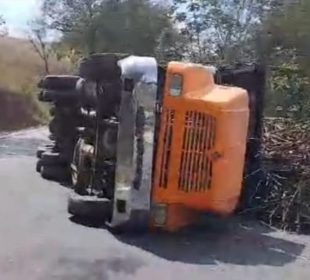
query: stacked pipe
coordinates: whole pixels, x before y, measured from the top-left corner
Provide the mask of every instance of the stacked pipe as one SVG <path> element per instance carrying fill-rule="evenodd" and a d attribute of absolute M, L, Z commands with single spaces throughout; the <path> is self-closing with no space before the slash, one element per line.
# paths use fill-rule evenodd
<path fill-rule="evenodd" d="M 72 159 L 75 145 L 78 138 L 78 132 L 77 128 L 80 122 L 80 111 L 78 93 L 76 89 L 76 85 L 79 78 L 78 76 L 64 76 L 66 75 L 52 76 L 50 75 L 45 77 L 39 82 L 38 86 L 41 90 L 39 97 L 39 101 L 50 103 L 51 107 L 50 114 L 52 118 L 49 124 L 50 138 L 50 144 L 40 147 L 37 151 L 38 160 L 36 170 L 40 172 L 43 178 L 58 181 L 66 181 L 70 179 L 70 166 Z"/>

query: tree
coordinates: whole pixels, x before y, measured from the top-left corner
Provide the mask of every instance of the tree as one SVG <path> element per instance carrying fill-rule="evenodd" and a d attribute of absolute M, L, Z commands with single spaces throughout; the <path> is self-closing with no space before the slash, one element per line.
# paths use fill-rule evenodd
<path fill-rule="evenodd" d="M 42 7 L 42 12 L 47 16 L 49 23 L 50 21 L 49 27 L 60 32 L 65 35 L 67 40 L 73 44 L 77 41 L 81 44 L 80 46 L 87 54 L 96 51 L 96 36 L 98 29 L 97 18 L 99 17 L 101 9 L 101 1 L 93 0 L 78 0 L 74 1 L 60 0 L 44 0 Z"/>
<path fill-rule="evenodd" d="M 176 29 L 174 28 L 165 28 L 161 33 L 158 39 L 158 42 L 157 47 L 155 53 L 156 53 L 156 57 L 162 62 L 168 62 L 174 60 L 179 60 L 186 59 L 186 52 L 188 43 L 185 37 L 178 33 Z"/>
<path fill-rule="evenodd" d="M 232 63 L 252 60 L 256 56 L 255 49 L 256 34 L 260 27 L 262 19 L 271 0 L 193 0 L 189 1 L 185 0 L 173 0 L 173 12 L 176 22 L 180 28 L 180 32 L 188 37 L 189 44 L 188 49 L 188 53 L 192 60 L 202 62 L 213 61 L 221 63 Z"/>
<path fill-rule="evenodd" d="M 126 1 L 122 1 L 117 4 L 112 5 L 108 2 L 103 10 L 105 15 L 100 19 L 102 20 L 101 24 L 100 35 L 102 46 L 109 51 L 115 50 L 121 52 L 135 53 L 141 55 L 153 55 L 156 47 L 158 43 L 158 39 L 163 30 L 167 28 L 173 28 L 167 14 L 167 10 L 163 7 L 150 1 L 144 0 L 128 0 Z"/>
<path fill-rule="evenodd" d="M 295 117 L 299 119 L 304 118 L 306 119 L 310 117 L 310 100 L 309 96 L 310 82 L 310 63 L 309 59 L 310 39 L 310 1 L 302 0 L 298 2 L 294 1 L 286 1 L 280 4 L 275 1 L 274 7 L 270 12 L 264 24 L 265 33 L 268 34 L 267 44 L 268 48 L 265 54 L 270 64 L 272 65 L 270 73 L 270 89 L 268 95 L 267 112 L 275 115 Z M 276 107 L 280 108 L 276 113 L 274 109 Z"/>
<path fill-rule="evenodd" d="M 0 37 L 3 36 L 5 36 L 7 34 L 7 30 L 5 25 L 6 23 L 3 17 L 3 16 L 0 15 Z"/>
<path fill-rule="evenodd" d="M 39 56 L 42 60 L 44 64 L 45 74 L 49 74 L 50 73 L 49 64 L 49 60 L 52 49 L 49 43 L 48 42 L 48 28 L 46 20 L 43 18 L 39 18 L 30 23 L 30 27 L 31 31 L 28 37 L 30 43 L 35 51 Z"/>
<path fill-rule="evenodd" d="M 84 54 L 88 54 L 94 52 L 129 52 L 144 55 L 149 54 L 153 54 L 158 41 L 158 38 L 164 28 L 171 26 L 166 9 L 159 5 L 147 0 L 127 0 L 123 1 L 109 0 L 78 0 L 74 1 L 64 0 L 44 0 L 42 10 L 48 15 L 48 19 L 50 23 L 50 28 L 60 31 L 62 35 L 62 42 Z"/>
<path fill-rule="evenodd" d="M 0 15 L 0 27 L 1 27 L 5 24 L 5 20 L 4 20 L 3 16 Z"/>
<path fill-rule="evenodd" d="M 287 1 L 286 5 L 278 5 L 276 12 L 270 14 L 269 18 L 265 21 L 265 28 L 270 36 L 269 43 L 271 48 L 275 48 L 280 47 L 286 49 L 295 49 L 297 57 L 301 67 L 307 72 L 310 78 L 310 60 L 308 59 L 310 56 L 309 49 L 310 51 L 310 2 L 306 0 L 295 1 L 291 1 Z"/>

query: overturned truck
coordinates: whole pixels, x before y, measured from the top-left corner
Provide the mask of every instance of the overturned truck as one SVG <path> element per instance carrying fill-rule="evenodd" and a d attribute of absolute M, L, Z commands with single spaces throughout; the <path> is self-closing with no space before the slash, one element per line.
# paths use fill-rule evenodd
<path fill-rule="evenodd" d="M 175 231 L 198 220 L 202 213 L 209 212 L 225 216 L 233 213 L 240 203 L 246 205 L 251 193 L 251 186 L 255 187 L 256 170 L 260 168 L 260 159 L 259 154 L 261 143 L 262 115 L 265 75 L 264 70 L 255 65 L 216 69 L 196 64 L 173 62 L 163 66 L 158 64 L 154 58 L 111 54 L 95 54 L 81 61 L 79 69 L 79 79 L 76 83 L 76 99 L 79 105 L 79 126 L 75 128 L 78 134 L 73 151 L 71 163 L 71 175 L 73 190 L 68 202 L 68 210 L 71 215 L 104 220 L 112 229 L 121 229 L 162 228 L 169 231 Z"/>

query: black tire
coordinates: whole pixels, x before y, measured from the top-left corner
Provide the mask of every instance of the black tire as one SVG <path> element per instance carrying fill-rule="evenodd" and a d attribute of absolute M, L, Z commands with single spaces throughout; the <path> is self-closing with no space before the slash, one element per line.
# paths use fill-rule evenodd
<path fill-rule="evenodd" d="M 77 83 L 76 89 L 78 92 L 80 97 L 80 101 L 84 109 L 85 108 L 96 108 L 97 100 L 97 94 L 96 90 L 97 86 L 96 82 L 92 81 L 88 79 L 88 80 L 81 78 Z M 81 66 L 82 71 L 84 71 L 83 68 L 85 66 Z"/>
<path fill-rule="evenodd" d="M 50 145 L 46 145 L 38 148 L 36 154 L 37 158 L 41 159 L 43 153 L 50 152 L 55 152 L 57 150 L 55 146 L 55 144 L 48 144 Z"/>
<path fill-rule="evenodd" d="M 59 153 L 55 152 L 46 152 L 42 154 L 41 159 L 42 164 L 45 165 L 51 166 L 54 165 L 58 165 L 62 166 L 67 165 L 71 162 L 70 161 L 69 157 Z"/>
<path fill-rule="evenodd" d="M 42 90 L 38 95 L 38 100 L 41 102 L 50 102 L 52 101 L 45 100 L 44 96 L 44 92 Z"/>
<path fill-rule="evenodd" d="M 41 159 L 43 153 L 47 152 L 47 147 L 40 147 L 37 149 L 36 156 L 38 159 Z"/>
<path fill-rule="evenodd" d="M 49 112 L 50 116 L 54 117 L 56 113 L 56 107 L 54 106 L 50 108 Z"/>
<path fill-rule="evenodd" d="M 44 90 L 42 94 L 42 97 L 43 101 L 49 102 L 66 101 L 74 101 L 78 100 L 78 94 L 76 90 L 75 89 L 71 90 L 54 90 L 48 89 L 50 90 Z"/>
<path fill-rule="evenodd" d="M 58 90 L 71 90 L 75 89 L 77 81 L 79 80 L 79 76 L 63 75 L 50 75 L 45 77 L 39 82 L 38 87 L 43 89 Z"/>
<path fill-rule="evenodd" d="M 78 135 L 78 134 L 74 126 L 72 129 L 71 127 L 66 130 L 64 129 L 60 130 L 60 129 L 54 132 L 53 134 L 55 138 L 58 143 L 66 143 L 70 141 L 70 142 L 74 142 L 74 138 L 75 140 Z"/>
<path fill-rule="evenodd" d="M 55 135 L 51 134 L 47 137 L 52 141 L 55 141 L 56 139 Z"/>
<path fill-rule="evenodd" d="M 56 117 L 51 120 L 48 126 L 49 128 L 50 133 L 56 136 L 57 137 L 72 138 L 77 134 L 76 131 L 77 122 L 76 122 L 70 118 L 64 118 Z"/>
<path fill-rule="evenodd" d="M 73 107 L 71 108 L 79 106 L 79 98 L 75 98 L 77 99 L 72 100 L 74 99 L 62 100 L 57 100 L 52 103 L 57 107 Z"/>
<path fill-rule="evenodd" d="M 39 95 L 39 101 L 44 102 L 51 103 L 55 102 L 54 101 L 49 95 L 48 96 L 44 90 L 42 90 Z"/>
<path fill-rule="evenodd" d="M 74 119 L 77 114 L 78 110 L 79 109 L 75 107 L 77 106 L 55 106 L 54 109 L 53 116 L 56 118 L 69 118 Z"/>
<path fill-rule="evenodd" d="M 68 213 L 76 217 L 86 219 L 106 220 L 110 219 L 113 210 L 113 206 L 110 200 L 106 198 L 99 198 L 95 196 L 83 196 L 76 193 L 72 192 L 68 199 Z"/>
<path fill-rule="evenodd" d="M 39 159 L 36 164 L 36 172 L 40 173 L 41 171 L 42 165 L 43 167 L 42 160 Z"/>
<path fill-rule="evenodd" d="M 57 125 L 58 127 L 57 120 L 56 122 L 54 117 L 49 123 L 48 126 L 50 133 L 55 135 L 57 132 Z"/>
<path fill-rule="evenodd" d="M 96 81 L 104 79 L 109 79 L 109 80 L 117 78 L 121 76 L 121 70 L 117 64 L 118 60 L 122 57 L 121 55 L 111 54 L 95 54 L 88 57 L 82 59 L 79 64 L 79 75 L 83 78 L 91 80 Z M 125 57 L 127 56 L 125 55 L 122 56 Z"/>
<path fill-rule="evenodd" d="M 40 172 L 43 179 L 51 180 L 61 182 L 66 182 L 70 180 L 70 175 L 69 170 L 67 167 L 63 166 L 54 166 L 42 165 Z"/>

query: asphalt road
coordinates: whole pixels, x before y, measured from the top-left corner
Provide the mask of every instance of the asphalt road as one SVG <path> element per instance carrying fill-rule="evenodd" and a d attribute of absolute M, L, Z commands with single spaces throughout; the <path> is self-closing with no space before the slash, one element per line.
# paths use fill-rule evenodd
<path fill-rule="evenodd" d="M 43 128 L 0 136 L 0 280 L 96 280 L 133 279 L 138 280 L 153 279 L 204 280 L 208 279 L 229 280 L 239 279 L 269 280 L 285 279 L 294 280 L 309 279 L 310 271 L 310 237 L 293 235 L 268 229 L 255 222 L 244 221 L 236 218 L 226 222 L 222 222 L 217 225 L 211 224 L 200 229 L 190 230 L 179 235 L 149 234 L 137 236 L 132 235 L 114 236 L 105 229 L 79 223 L 72 221 L 66 211 L 66 200 L 69 190 L 53 182 L 43 180 L 35 171 L 35 150 L 37 145 L 45 141 L 47 133 Z"/>

